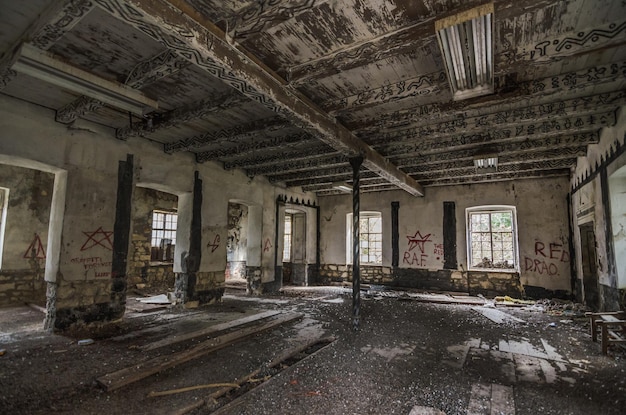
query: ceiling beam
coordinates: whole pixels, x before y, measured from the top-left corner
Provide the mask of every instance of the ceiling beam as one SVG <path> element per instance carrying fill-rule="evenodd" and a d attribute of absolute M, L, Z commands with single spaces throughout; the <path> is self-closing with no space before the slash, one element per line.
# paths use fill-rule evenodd
<path fill-rule="evenodd" d="M 261 150 L 270 151 L 279 151 L 285 147 L 296 147 L 308 144 L 315 139 L 307 133 L 299 133 L 292 135 L 268 138 L 250 143 L 241 144 L 230 147 L 221 148 L 213 150 L 197 153 L 196 159 L 199 163 L 224 158 L 235 155 L 244 157 L 256 154 Z"/>
<path fill-rule="evenodd" d="M 471 116 L 495 106 L 502 110 L 511 110 L 532 105 L 539 105 L 547 103 L 582 99 L 589 96 L 596 96 L 615 91 L 624 91 L 626 84 L 626 61 L 622 61 L 611 64 L 594 66 L 586 69 L 530 81 L 516 82 L 509 78 L 496 78 L 496 93 L 468 101 L 455 101 L 444 104 L 430 104 L 410 109 L 385 113 L 378 117 L 359 120 L 350 114 L 346 123 L 352 130 L 364 132 L 366 128 L 374 128 L 390 122 L 403 124 L 422 123 L 426 120 L 445 120 L 448 116 L 456 117 L 462 115 Z M 607 86 L 606 92 L 601 90 L 601 86 Z"/>
<path fill-rule="evenodd" d="M 246 169 L 247 174 L 250 176 L 258 176 L 263 175 L 267 176 L 276 175 L 281 175 L 314 169 L 326 168 L 341 165 L 349 165 L 349 157 L 339 154 L 329 156 L 325 155 L 321 156 L 318 155 L 309 157 L 305 159 L 295 161 L 284 158 L 282 163 L 263 167 L 251 168 Z"/>
<path fill-rule="evenodd" d="M 278 155 L 271 155 L 259 157 L 258 156 L 240 158 L 240 157 L 231 158 L 229 161 L 223 161 L 224 165 L 224 169 L 228 170 L 236 168 L 240 168 L 245 170 L 280 165 L 287 161 L 292 162 L 305 161 L 311 158 L 320 157 L 327 157 L 331 155 L 335 156 L 342 154 L 323 143 L 318 142 L 307 150 L 307 155 L 302 155 L 301 150 L 295 151 L 284 150 Z"/>
<path fill-rule="evenodd" d="M 538 134 L 531 136 L 526 135 L 514 136 L 514 131 L 509 129 L 479 134 L 463 134 L 449 137 L 442 139 L 424 140 L 420 142 L 395 145 L 387 149 L 386 153 L 389 158 L 394 156 L 419 155 L 480 147 L 485 145 L 498 144 L 499 146 L 506 145 L 510 143 L 518 143 L 522 148 L 542 145 L 539 140 L 546 140 L 553 137 L 556 144 L 579 145 L 592 143 L 598 141 L 598 130 L 579 133 L 559 134 L 548 135 Z"/>
<path fill-rule="evenodd" d="M 568 131 L 582 132 L 596 130 L 601 128 L 614 126 L 617 120 L 615 108 L 602 112 L 540 121 L 511 124 L 506 122 L 497 126 L 488 126 L 480 128 L 467 128 L 460 123 L 456 125 L 451 123 L 438 131 L 429 126 L 419 128 L 409 129 L 383 135 L 371 145 L 388 156 L 401 154 L 405 154 L 406 144 L 415 143 L 423 148 L 432 142 L 434 148 L 447 140 L 447 145 L 454 145 L 456 139 L 459 144 L 474 144 L 466 138 L 475 135 L 479 135 L 509 139 L 544 137 L 561 134 Z M 459 135 L 459 131 L 468 133 Z"/>
<path fill-rule="evenodd" d="M 285 81 L 274 74 L 257 59 L 245 51 L 229 43 L 224 33 L 199 13 L 186 0 L 169 0 L 169 2 L 150 0 L 97 0 L 97 4 L 108 12 L 175 51 L 211 75 L 218 78 L 245 95 L 290 120 L 297 126 L 311 132 L 327 144 L 351 157 L 360 156 L 364 158 L 364 167 L 372 171 L 415 196 L 423 196 L 423 189 L 419 183 L 390 163 L 380 154 L 357 138 L 351 131 L 303 97 L 292 92 L 285 85 Z"/>
<path fill-rule="evenodd" d="M 183 151 L 191 151 L 209 145 L 218 145 L 229 142 L 233 143 L 262 137 L 271 132 L 280 130 L 290 126 L 285 120 L 278 116 L 267 119 L 256 120 L 249 123 L 227 128 L 180 140 L 173 143 L 169 143 L 165 145 L 165 152 L 170 154 Z"/>
<path fill-rule="evenodd" d="M 408 172 L 407 168 L 415 166 L 430 166 L 434 165 L 439 166 L 449 162 L 455 163 L 462 160 L 471 160 L 488 155 L 497 155 L 498 159 L 504 163 L 511 163 L 517 161 L 553 159 L 576 156 L 582 156 L 586 155 L 587 144 L 582 144 L 576 143 L 572 146 L 560 142 L 550 147 L 550 143 L 559 141 L 553 137 L 544 140 L 542 139 L 531 140 L 534 142 L 508 143 L 501 145 L 496 144 L 489 146 L 477 147 L 472 149 L 468 149 L 430 154 L 421 156 L 410 156 L 393 159 L 394 163 L 400 166 Z"/>
<path fill-rule="evenodd" d="M 428 120 L 425 116 L 418 120 L 388 120 L 387 122 L 364 128 L 353 130 L 360 137 L 371 143 L 388 140 L 395 131 L 402 132 L 414 127 L 412 123 L 418 124 L 420 128 L 426 129 L 440 133 L 453 132 L 457 129 L 461 129 L 465 132 L 478 129 L 492 128 L 514 123 L 526 123 L 566 117 L 573 117 L 578 115 L 611 110 L 626 104 L 626 91 L 618 91 L 610 93 L 527 106 L 520 106 L 497 111 L 493 111 L 494 107 L 501 110 L 500 106 L 491 106 L 486 109 L 481 109 L 453 111 L 442 120 Z"/>
<path fill-rule="evenodd" d="M 326 111 L 335 116 L 342 111 L 368 108 L 372 106 L 417 96 L 421 97 L 449 92 L 447 77 L 444 71 L 419 76 L 418 77 L 372 89 L 367 89 L 355 95 L 332 100 L 326 102 L 321 106 Z"/>
<path fill-rule="evenodd" d="M 202 118 L 211 114 L 215 114 L 246 103 L 248 99 L 240 94 L 228 92 L 224 93 L 163 113 L 158 113 L 152 114 L 150 118 L 134 123 L 130 126 L 120 128 L 116 130 L 116 136 L 118 139 L 125 140 L 129 137 L 134 136 L 142 136 L 163 129 L 169 128 L 187 122 Z"/>

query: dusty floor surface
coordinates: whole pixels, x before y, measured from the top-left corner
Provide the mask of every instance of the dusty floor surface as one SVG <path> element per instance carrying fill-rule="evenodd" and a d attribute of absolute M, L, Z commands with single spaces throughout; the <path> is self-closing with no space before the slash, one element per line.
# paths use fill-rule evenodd
<path fill-rule="evenodd" d="M 607 357 L 601 354 L 599 344 L 591 342 L 587 319 L 511 307 L 484 308 L 474 305 L 420 302 L 405 293 L 376 293 L 362 297 L 361 330 L 353 332 L 351 322 L 351 295 L 346 289 L 290 290 L 289 295 L 255 298 L 231 290 L 220 303 L 192 310 L 168 310 L 133 312 L 118 323 L 54 335 L 40 331 L 43 314 L 27 307 L 0 310 L 0 348 L 7 351 L 0 358 L 0 414 L 171 414 L 204 400 L 212 405 L 203 405 L 188 413 L 253 414 L 497 414 L 624 414 L 626 410 L 626 355 L 623 349 L 611 348 Z M 146 351 L 145 346 L 164 339 L 269 310 L 304 313 L 301 319 L 273 329 L 113 391 L 107 393 L 95 378 L 158 356 L 171 356 L 189 349 L 207 337 Z M 316 337 L 335 336 L 334 342 L 287 366 L 263 382 L 263 371 L 233 395 L 213 404 L 208 396 L 217 389 L 201 389 L 160 397 L 149 397 L 148 393 L 205 384 L 231 382 L 267 365 L 272 359 Z M 90 345 L 78 345 L 78 340 L 89 338 L 96 340 Z M 488 319 L 482 312 L 503 319 L 501 324 Z"/>

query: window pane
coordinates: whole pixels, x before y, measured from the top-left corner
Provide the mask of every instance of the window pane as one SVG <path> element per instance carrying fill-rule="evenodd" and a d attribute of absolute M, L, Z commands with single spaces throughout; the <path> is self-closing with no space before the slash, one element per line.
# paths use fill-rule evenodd
<path fill-rule="evenodd" d="M 469 225 L 468 242 L 470 250 L 470 259 L 472 267 L 497 269 L 508 268 L 515 268 L 515 255 L 514 230 L 513 224 L 514 218 L 512 209 L 507 211 L 473 212 L 469 214 L 470 221 Z"/>
<path fill-rule="evenodd" d="M 381 218 L 371 218 L 370 221 L 370 231 L 373 232 L 378 233 L 382 233 L 382 222 Z"/>

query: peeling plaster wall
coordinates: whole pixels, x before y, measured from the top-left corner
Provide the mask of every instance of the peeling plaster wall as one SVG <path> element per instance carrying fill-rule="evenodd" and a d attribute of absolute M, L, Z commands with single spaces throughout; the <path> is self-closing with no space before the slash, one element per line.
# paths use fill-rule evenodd
<path fill-rule="evenodd" d="M 520 296 L 521 283 L 528 294 L 535 295 L 539 291 L 546 290 L 551 293 L 564 294 L 570 290 L 570 267 L 568 213 L 567 207 L 568 179 L 563 177 L 444 187 L 432 187 L 427 189 L 425 198 L 415 198 L 404 192 L 397 191 L 374 194 L 361 194 L 361 211 L 381 211 L 383 219 L 383 251 L 382 272 L 364 272 L 379 276 L 373 283 L 383 282 L 392 285 L 412 286 L 421 288 L 467 290 L 467 265 L 465 208 L 487 205 L 508 205 L 516 207 L 517 213 L 520 273 L 471 271 L 470 278 L 472 285 L 477 291 L 491 293 L 504 292 Z M 349 196 L 330 196 L 320 198 L 321 219 L 321 263 L 325 266 L 332 265 L 337 266 L 346 265 L 346 214 L 351 213 L 353 200 Z M 444 270 L 443 233 L 443 204 L 450 201 L 455 203 L 456 229 L 456 258 L 458 270 Z M 391 201 L 399 201 L 399 265 L 389 277 L 383 270 L 392 266 Z M 410 239 L 423 240 L 423 243 L 411 244 Z"/>
<path fill-rule="evenodd" d="M 7 205 L 6 222 L 2 258 L 0 269 L 0 306 L 20 304 L 27 302 L 35 303 L 41 306 L 45 305 L 45 291 L 44 272 L 48 231 L 54 178 L 53 174 L 31 169 L 0 164 L 0 187 L 9 189 Z"/>
<path fill-rule="evenodd" d="M 577 292 L 580 301 L 584 301 L 583 266 L 581 252 L 581 236 L 579 226 L 586 223 L 592 223 L 595 236 L 596 250 L 595 248 L 599 302 L 598 306 L 600 310 L 614 310 L 626 308 L 626 290 L 618 287 L 618 276 L 614 245 L 614 238 L 620 231 L 619 223 L 611 220 L 611 208 L 610 179 L 613 174 L 626 164 L 626 158 L 624 154 L 626 133 L 626 108 L 622 107 L 618 113 L 617 122 L 614 127 L 605 128 L 601 131 L 599 143 L 589 146 L 586 157 L 579 157 L 572 182 L 572 210 L 573 214 L 574 246 L 576 257 L 575 265 L 577 280 Z M 603 194 L 602 177 L 605 173 L 607 179 L 606 190 Z"/>
<path fill-rule="evenodd" d="M 197 164 L 190 153 L 164 154 L 162 146 L 134 136 L 125 141 L 117 140 L 113 130 L 79 119 L 70 127 L 54 122 L 54 112 L 4 96 L 0 100 L 0 130 L 4 132 L 0 144 L 0 159 L 25 161 L 67 171 L 67 196 L 65 200 L 65 214 L 58 226 L 62 229 L 62 245 L 59 257 L 59 271 L 49 280 L 49 312 L 56 314 L 56 327 L 63 328 L 75 322 L 117 318 L 123 314 L 123 304 L 112 304 L 111 291 L 112 234 L 116 209 L 118 166 L 130 153 L 134 158 L 134 184 L 174 194 L 179 198 L 179 225 L 175 255 L 174 272 L 183 273 L 183 259 L 189 250 L 194 172 L 198 171 L 203 190 L 201 259 L 195 289 L 199 302 L 220 299 L 223 291 L 226 262 L 226 239 L 228 228 L 228 201 L 237 200 L 249 207 L 253 229 L 248 236 L 248 264 L 259 269 L 259 283 L 274 281 L 275 209 L 278 194 L 315 200 L 314 194 L 276 188 L 263 178 L 249 179 L 241 170 L 226 171 L 216 163 Z M 132 244 L 127 257 L 132 258 Z"/>

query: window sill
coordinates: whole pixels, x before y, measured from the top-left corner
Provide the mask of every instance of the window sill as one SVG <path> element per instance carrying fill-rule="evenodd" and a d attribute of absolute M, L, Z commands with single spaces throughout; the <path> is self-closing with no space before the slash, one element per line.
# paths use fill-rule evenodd
<path fill-rule="evenodd" d="M 519 269 L 514 269 L 494 268 L 472 268 L 474 269 L 469 269 L 468 272 L 472 272 L 491 273 L 519 273 Z"/>
<path fill-rule="evenodd" d="M 166 266 L 173 265 L 173 261 L 150 261 L 149 264 L 149 266 Z"/>

